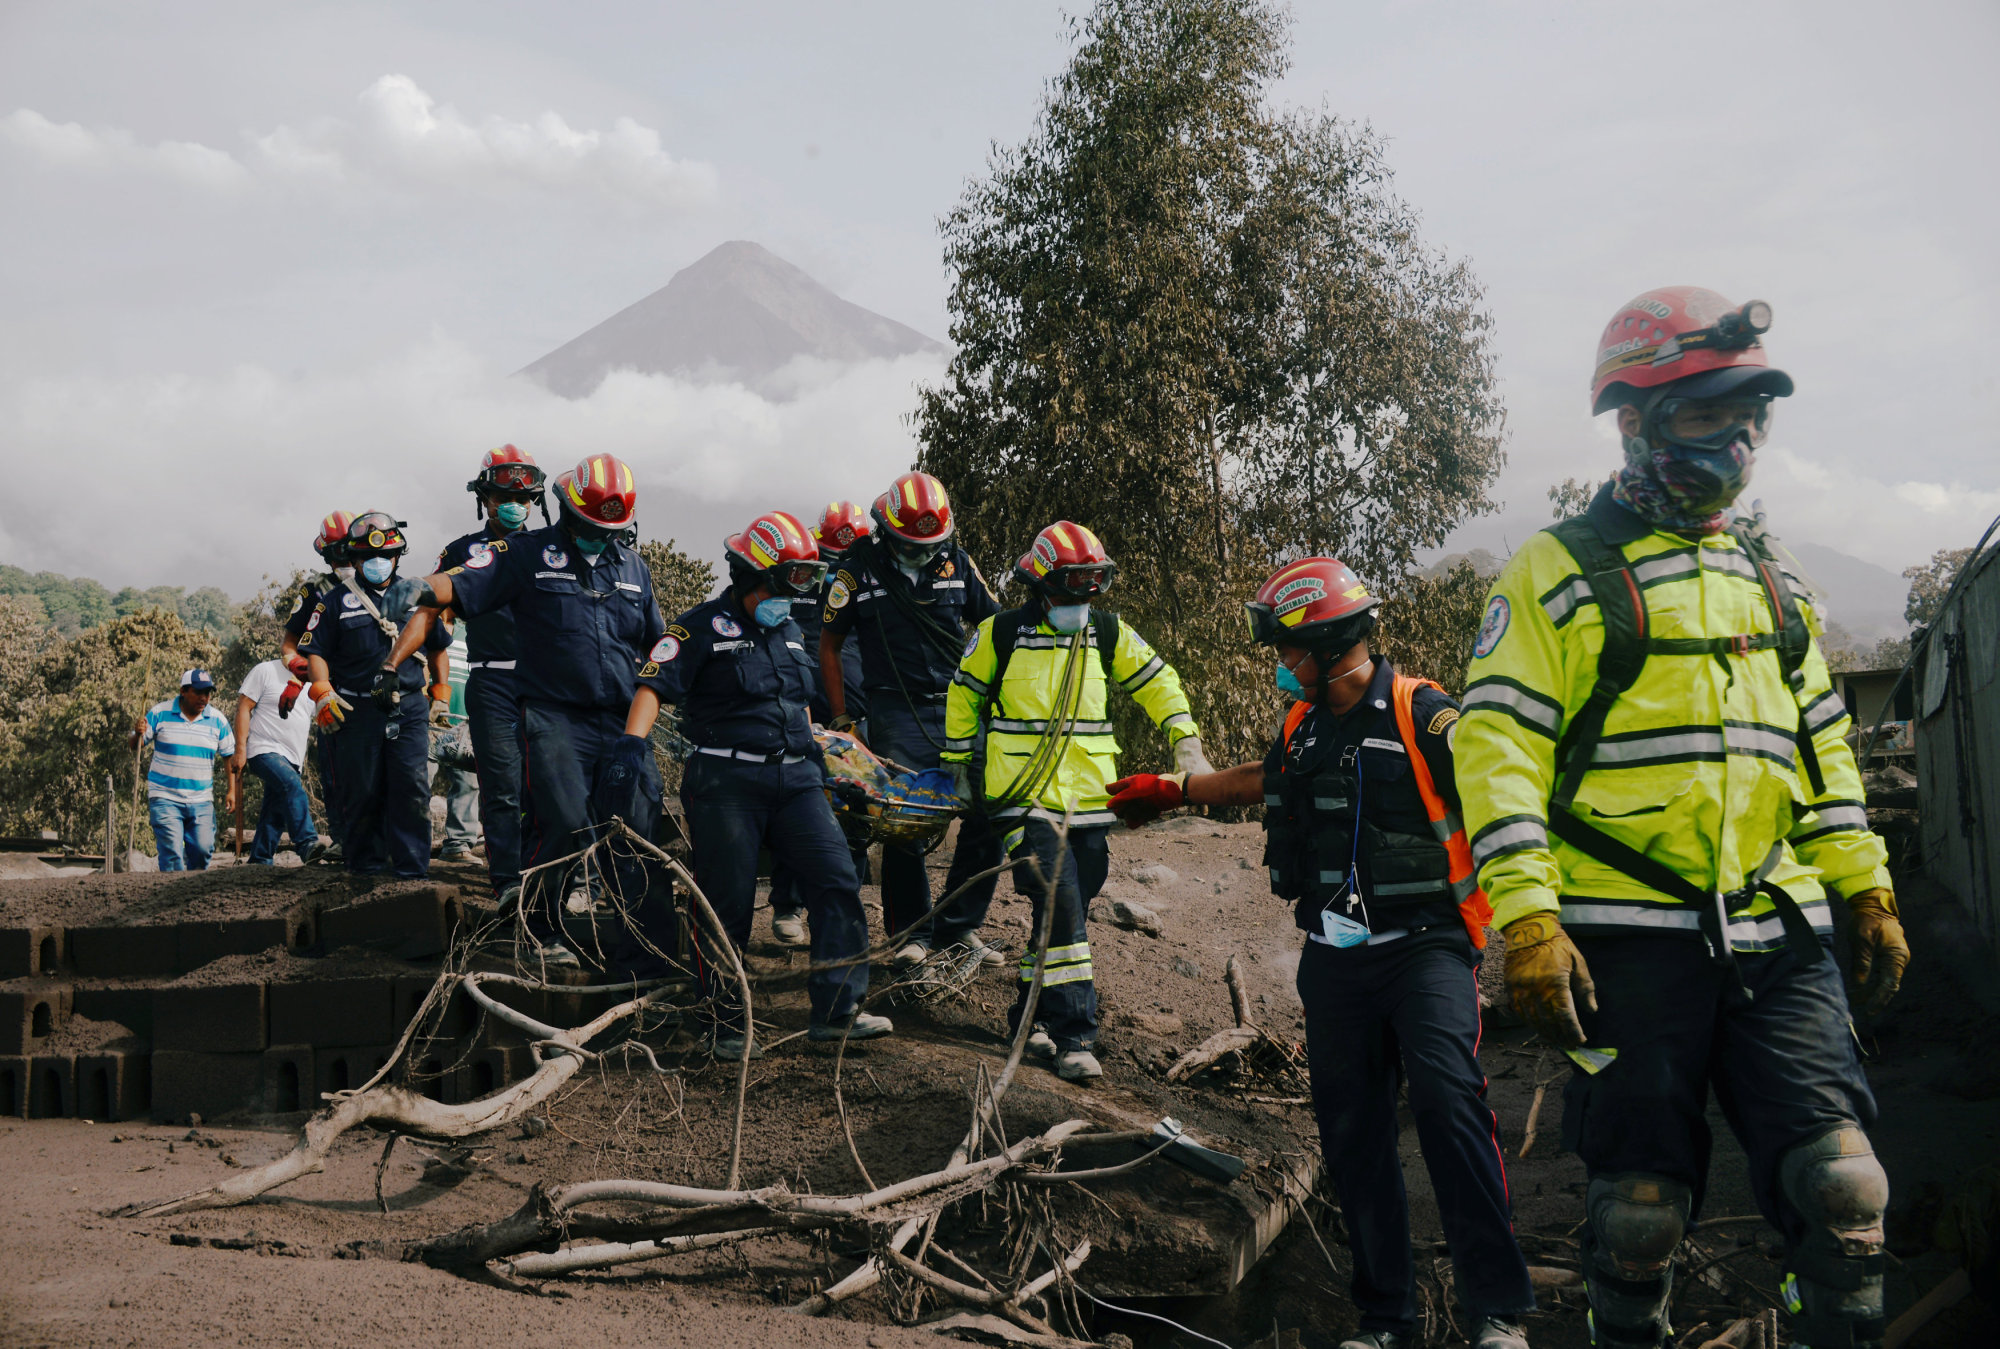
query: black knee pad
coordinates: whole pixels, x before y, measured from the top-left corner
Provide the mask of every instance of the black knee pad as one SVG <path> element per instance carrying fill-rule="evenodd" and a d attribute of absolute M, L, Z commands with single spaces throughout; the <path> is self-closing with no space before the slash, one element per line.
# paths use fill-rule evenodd
<path fill-rule="evenodd" d="M 1790 1254 L 1783 1290 L 1797 1340 L 1819 1349 L 1861 1349 L 1878 1344 L 1884 1332 L 1883 1289 L 1884 1243 L 1883 1219 L 1889 1199 L 1888 1179 L 1862 1129 L 1847 1124 L 1790 1149 L 1780 1161 L 1779 1175 L 1782 1192 L 1806 1224 L 1806 1232 Z"/>
<path fill-rule="evenodd" d="M 1692 1196 L 1689 1186 L 1658 1175 L 1625 1173 L 1594 1178 L 1587 1188 L 1584 1269 L 1590 1302 L 1593 1344 L 1604 1346 L 1655 1346 L 1669 1341 L 1668 1304 L 1671 1292 L 1671 1259 L 1685 1232 Z"/>

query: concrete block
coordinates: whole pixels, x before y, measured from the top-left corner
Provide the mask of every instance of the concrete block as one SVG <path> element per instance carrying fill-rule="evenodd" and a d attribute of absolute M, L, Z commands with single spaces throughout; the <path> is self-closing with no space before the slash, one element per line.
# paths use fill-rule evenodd
<path fill-rule="evenodd" d="M 463 1077 L 464 1100 L 474 1100 L 493 1094 L 508 1085 L 532 1074 L 537 1066 L 531 1049 L 524 1045 L 509 1047 L 484 1047 L 473 1050 L 465 1065 Z"/>
<path fill-rule="evenodd" d="M 60 971 L 64 957 L 65 933 L 62 927 L 50 925 L 0 928 L 0 980 L 31 976 L 53 976 Z"/>
<path fill-rule="evenodd" d="M 225 956 L 258 953 L 274 947 L 288 947 L 292 933 L 282 917 L 270 917 L 219 921 L 185 921 L 176 925 L 176 969 L 182 972 L 195 970 Z"/>
<path fill-rule="evenodd" d="M 74 986 L 72 1008 L 74 1016 L 116 1023 L 125 1027 L 140 1039 L 152 1039 L 154 985 L 148 984 L 85 984 Z"/>
<path fill-rule="evenodd" d="M 126 1121 L 147 1118 L 150 1113 L 151 1054 L 111 1051 L 77 1056 L 75 1072 L 78 1117 L 99 1121 Z"/>
<path fill-rule="evenodd" d="M 260 1053 L 210 1053 L 160 1049 L 152 1055 L 152 1117 L 160 1123 L 186 1125 L 191 1114 L 199 1114 L 207 1121 L 233 1115 L 258 1112 L 262 1108 L 264 1055 Z"/>
<path fill-rule="evenodd" d="M 167 985 L 155 989 L 153 1003 L 153 1040 L 156 1049 L 207 1053 L 211 1055 L 260 1051 L 267 1045 L 266 987 L 262 982 L 208 986 Z"/>
<path fill-rule="evenodd" d="M 452 908 L 441 888 L 428 887 L 386 895 L 365 897 L 347 905 L 322 909 L 317 917 L 318 939 L 328 950 L 354 945 L 377 947 L 404 958 L 421 958 L 440 954 L 448 949 Z"/>
<path fill-rule="evenodd" d="M 392 1044 L 362 1047 L 317 1048 L 313 1056 L 316 1082 L 316 1107 L 319 1094 L 356 1089 L 369 1080 L 387 1061 L 393 1049 Z"/>
<path fill-rule="evenodd" d="M 471 1062 L 469 1047 L 462 1041 L 429 1040 L 413 1042 L 408 1052 L 409 1074 L 406 1082 L 410 1088 L 443 1104 L 457 1104 L 473 1098 L 467 1092 L 473 1075 L 468 1071 Z"/>
<path fill-rule="evenodd" d="M 434 1036 L 464 1038 L 472 1035 L 480 1020 L 480 1007 L 454 984 L 441 1011 L 434 1009 L 430 1023 L 425 1029 Z M 429 995 L 436 981 L 434 977 L 425 975 L 398 975 L 394 982 L 394 1034 L 399 1036 Z"/>
<path fill-rule="evenodd" d="M 25 1056 L 8 1055 L 0 1057 L 0 1117 L 22 1117 L 26 1116 L 29 1076 L 28 1071 L 30 1060 Z"/>
<path fill-rule="evenodd" d="M 285 981 L 268 986 L 269 1043 L 323 1046 L 375 1045 L 394 1039 L 398 1028 L 393 1018 L 394 986 L 391 977 L 362 977 L 341 979 Z"/>
<path fill-rule="evenodd" d="M 68 931 L 68 955 L 71 968 L 78 974 L 102 979 L 177 975 L 177 935 L 170 925 L 75 927 Z"/>
<path fill-rule="evenodd" d="M 73 991 L 70 985 L 46 979 L 20 979 L 0 986 L 0 1054 L 32 1054 L 66 1023 L 73 1010 Z"/>
<path fill-rule="evenodd" d="M 274 1044 L 264 1052 L 264 1111 L 277 1114 L 317 1110 L 321 1103 L 316 1095 L 315 1052 L 310 1044 Z"/>
<path fill-rule="evenodd" d="M 75 1057 L 68 1055 L 34 1055 L 28 1062 L 28 1117 L 33 1118 L 70 1118 L 75 1116 Z"/>

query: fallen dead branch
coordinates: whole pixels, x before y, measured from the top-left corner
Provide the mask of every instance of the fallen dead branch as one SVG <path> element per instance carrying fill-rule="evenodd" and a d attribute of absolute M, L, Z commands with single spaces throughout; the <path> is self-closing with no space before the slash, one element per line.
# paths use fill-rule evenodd
<path fill-rule="evenodd" d="M 1249 995 L 1237 956 L 1231 955 L 1224 973 L 1236 1024 L 1213 1035 L 1175 1060 L 1166 1073 L 1168 1083 L 1179 1083 L 1207 1073 L 1244 1092 L 1258 1086 L 1280 1088 L 1275 1094 L 1268 1090 L 1252 1098 L 1260 1103 L 1304 1103 L 1309 1100 L 1302 1056 L 1297 1048 L 1273 1037 L 1251 1020 Z"/>

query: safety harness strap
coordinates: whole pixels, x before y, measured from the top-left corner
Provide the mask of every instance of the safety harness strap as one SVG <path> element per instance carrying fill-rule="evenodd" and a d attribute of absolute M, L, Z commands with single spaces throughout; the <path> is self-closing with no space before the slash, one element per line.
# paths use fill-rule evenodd
<path fill-rule="evenodd" d="M 1597 681 L 1583 707 L 1565 728 L 1556 750 L 1558 770 L 1550 816 L 1568 816 L 1577 790 L 1590 765 L 1612 706 L 1638 679 L 1648 656 L 1649 614 L 1638 582 L 1621 551 L 1606 541 L 1587 516 L 1564 520 L 1551 530 L 1584 570 L 1598 603 L 1604 629 Z"/>

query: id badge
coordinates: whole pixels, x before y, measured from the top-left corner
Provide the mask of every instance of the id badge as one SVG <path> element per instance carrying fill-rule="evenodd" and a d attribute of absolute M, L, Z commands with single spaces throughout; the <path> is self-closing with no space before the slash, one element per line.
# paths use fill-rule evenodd
<path fill-rule="evenodd" d="M 1338 948 L 1348 948 L 1365 943 L 1371 935 L 1371 930 L 1364 924 L 1328 909 L 1321 913 L 1323 934 L 1327 942 Z"/>

